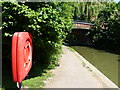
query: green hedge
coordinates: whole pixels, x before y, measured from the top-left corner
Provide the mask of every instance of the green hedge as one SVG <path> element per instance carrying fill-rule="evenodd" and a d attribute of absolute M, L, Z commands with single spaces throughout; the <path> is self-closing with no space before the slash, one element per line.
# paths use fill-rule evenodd
<path fill-rule="evenodd" d="M 119 49 L 120 51 L 120 12 L 119 8 L 120 2 L 119 3 L 109 2 L 111 3 L 107 3 L 109 4 L 105 6 L 107 7 L 103 9 L 99 12 L 97 20 L 95 22 L 95 26 L 93 27 L 93 31 L 89 34 L 91 37 L 95 46 L 106 49 L 112 49 L 110 50 Z"/>
<path fill-rule="evenodd" d="M 66 8 L 62 9 L 63 8 L 61 4 L 61 8 L 60 7 L 58 10 L 56 5 L 55 7 L 55 4 L 48 3 L 42 2 L 44 3 L 36 2 L 22 3 L 18 2 L 20 3 L 3 2 L 2 5 L 2 19 L 3 43 L 3 62 L 7 63 L 6 62 L 11 60 L 11 39 L 14 32 L 29 32 L 32 34 L 33 42 L 33 63 L 37 63 L 46 64 L 52 63 L 56 64 L 57 55 L 59 55 L 61 51 L 61 46 L 63 41 L 66 37 L 67 33 L 70 32 L 70 31 L 72 27 L 72 20 L 70 15 L 62 14 L 60 13 L 63 12 L 64 12 L 65 9 L 67 10 L 69 8 Z M 5 50 L 6 49 L 8 50 Z"/>

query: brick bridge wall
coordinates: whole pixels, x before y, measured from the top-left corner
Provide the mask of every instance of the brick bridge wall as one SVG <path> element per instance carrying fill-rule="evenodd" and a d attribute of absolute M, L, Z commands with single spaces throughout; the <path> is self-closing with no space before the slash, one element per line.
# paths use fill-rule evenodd
<path fill-rule="evenodd" d="M 86 34 L 90 31 L 92 30 L 80 29 L 72 29 L 72 34 L 75 35 L 75 36 L 77 39 L 76 43 L 79 45 L 91 45 L 92 43 L 92 42 L 88 36 Z"/>
<path fill-rule="evenodd" d="M 85 24 L 75 23 L 74 26 L 74 28 L 91 28 L 93 26 L 91 25 Z"/>

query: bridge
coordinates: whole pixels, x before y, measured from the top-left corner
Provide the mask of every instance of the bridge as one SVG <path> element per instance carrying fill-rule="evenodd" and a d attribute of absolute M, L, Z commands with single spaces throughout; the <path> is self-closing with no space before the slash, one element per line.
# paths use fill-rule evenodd
<path fill-rule="evenodd" d="M 91 28 L 94 24 L 90 23 L 82 22 L 78 21 L 74 21 L 74 25 L 73 29 L 81 29 L 90 30 Z"/>
<path fill-rule="evenodd" d="M 85 22 L 75 21 L 74 22 L 74 26 L 72 30 L 72 33 L 70 34 L 74 35 L 74 40 L 72 40 L 69 42 L 73 45 L 91 45 L 92 44 L 90 39 L 87 35 L 89 31 L 90 33 L 92 26 L 93 28 L 94 24 Z"/>

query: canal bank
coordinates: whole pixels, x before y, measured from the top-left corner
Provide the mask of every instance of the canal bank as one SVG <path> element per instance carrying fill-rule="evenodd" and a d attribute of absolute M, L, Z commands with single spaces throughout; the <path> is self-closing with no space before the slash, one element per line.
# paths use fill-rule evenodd
<path fill-rule="evenodd" d="M 63 53 L 61 58 L 60 59 L 60 66 L 53 71 L 54 75 L 54 77 L 47 80 L 46 83 L 45 89 L 46 88 L 118 88 L 114 83 L 101 73 L 101 72 L 88 62 L 80 55 L 75 51 L 74 52 L 68 49 L 68 47 L 64 46 L 63 47 Z"/>
<path fill-rule="evenodd" d="M 119 71 L 118 66 L 119 66 L 118 64 L 120 63 L 119 61 L 119 57 L 120 55 L 118 54 L 107 52 L 103 50 L 100 50 L 93 48 L 85 46 L 73 46 L 70 48 L 72 48 L 85 58 L 85 59 L 93 65 L 107 77 L 111 80 L 117 85 L 119 84 L 118 81 L 119 77 L 118 79 L 118 73 Z"/>

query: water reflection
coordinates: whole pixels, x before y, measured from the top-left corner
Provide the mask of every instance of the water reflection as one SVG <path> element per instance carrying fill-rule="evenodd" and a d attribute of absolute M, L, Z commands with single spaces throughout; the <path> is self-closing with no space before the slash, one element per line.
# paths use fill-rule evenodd
<path fill-rule="evenodd" d="M 92 64 L 97 68 L 110 79 L 117 85 L 118 85 L 118 60 L 120 63 L 120 55 L 106 52 L 102 50 L 97 50 L 92 48 L 81 46 L 70 46 L 74 49 L 85 58 Z"/>

